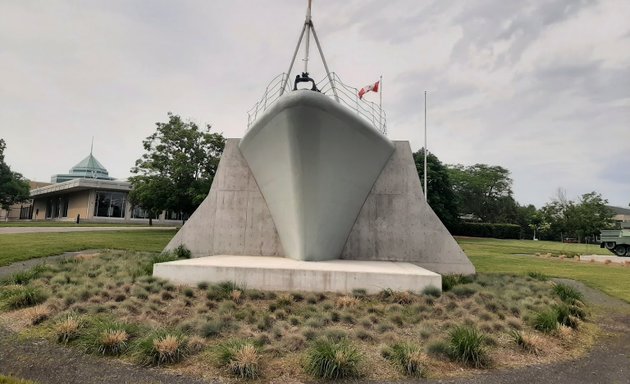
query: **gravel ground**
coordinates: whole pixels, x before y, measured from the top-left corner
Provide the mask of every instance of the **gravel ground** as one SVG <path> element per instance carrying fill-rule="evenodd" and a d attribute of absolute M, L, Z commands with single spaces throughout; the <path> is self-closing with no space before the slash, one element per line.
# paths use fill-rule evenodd
<path fill-rule="evenodd" d="M 572 280 L 558 280 L 573 285 L 584 293 L 586 301 L 599 308 L 599 312 L 606 315 L 600 317 L 599 321 L 604 333 L 592 351 L 585 357 L 572 361 L 555 364 L 534 366 L 519 369 L 491 371 L 471 377 L 443 380 L 426 380 L 408 381 L 408 383 L 447 383 L 451 384 L 476 383 L 492 384 L 501 383 L 549 383 L 566 384 L 623 383 L 630 384 L 630 305 Z M 63 384 L 138 383 L 142 384 L 157 383 L 190 384 L 223 382 L 221 380 L 205 380 L 173 374 L 166 369 L 140 367 L 112 359 L 86 355 L 76 349 L 63 347 L 44 340 L 18 340 L 15 334 L 0 325 L 0 374 L 9 375 L 34 380 L 42 384 Z M 15 272 L 15 265 L 0 268 L 0 275 L 11 267 Z M 27 264 L 21 268 L 31 268 Z"/>

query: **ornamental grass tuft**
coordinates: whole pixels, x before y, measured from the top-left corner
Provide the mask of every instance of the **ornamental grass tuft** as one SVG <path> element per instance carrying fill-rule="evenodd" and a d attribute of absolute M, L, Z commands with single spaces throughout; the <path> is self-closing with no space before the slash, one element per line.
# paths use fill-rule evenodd
<path fill-rule="evenodd" d="M 323 379 L 331 379 L 335 380 L 359 376 L 359 366 L 364 356 L 346 339 L 336 340 L 336 341 L 325 338 L 315 341 L 310 349 L 307 351 L 305 369 L 307 373 L 315 377 Z"/>
<path fill-rule="evenodd" d="M 407 376 L 420 377 L 425 377 L 425 370 L 422 364 L 422 358 L 423 356 L 421 348 L 415 345 L 407 343 L 396 343 L 385 349 L 382 352 L 383 357 L 392 362 Z"/>
<path fill-rule="evenodd" d="M 449 356 L 454 360 L 476 368 L 483 368 L 488 366 L 490 362 L 485 349 L 483 345 L 485 340 L 485 336 L 475 328 L 468 326 L 457 326 L 449 332 Z"/>
<path fill-rule="evenodd" d="M 227 369 L 234 375 L 240 378 L 247 379 L 255 379 L 259 377 L 260 373 L 260 365 L 261 355 L 254 343 L 241 341 L 231 341 L 218 346 L 217 353 L 218 361 L 221 366 Z"/>

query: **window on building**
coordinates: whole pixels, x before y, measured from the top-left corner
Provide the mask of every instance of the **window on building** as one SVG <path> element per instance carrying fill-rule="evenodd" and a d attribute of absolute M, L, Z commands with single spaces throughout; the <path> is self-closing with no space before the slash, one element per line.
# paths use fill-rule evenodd
<path fill-rule="evenodd" d="M 50 218 L 50 219 L 62 217 L 67 217 L 69 199 L 68 196 L 58 196 L 56 197 L 52 197 L 47 200 L 46 214 L 46 218 Z"/>
<path fill-rule="evenodd" d="M 131 217 L 134 218 L 142 218 L 144 219 L 149 218 L 149 211 L 139 206 L 133 206 L 131 213 Z"/>
<path fill-rule="evenodd" d="M 167 210 L 165 213 L 165 219 L 168 220 L 187 220 L 189 217 L 189 215 L 185 213 L 172 211 Z"/>
<path fill-rule="evenodd" d="M 96 192 L 96 200 L 94 212 L 94 216 L 101 217 L 107 217 L 124 218 L 125 214 L 126 194 L 118 192 Z"/>

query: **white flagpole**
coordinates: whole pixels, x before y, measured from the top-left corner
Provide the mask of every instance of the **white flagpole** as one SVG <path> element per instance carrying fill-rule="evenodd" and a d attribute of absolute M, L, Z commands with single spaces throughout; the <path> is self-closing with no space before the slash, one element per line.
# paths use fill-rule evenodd
<path fill-rule="evenodd" d="M 425 200 L 428 204 L 427 177 L 427 122 L 427 92 L 425 89 L 424 95 L 425 97 L 424 110 L 425 108 L 424 125 L 424 179 L 424 190 Z"/>

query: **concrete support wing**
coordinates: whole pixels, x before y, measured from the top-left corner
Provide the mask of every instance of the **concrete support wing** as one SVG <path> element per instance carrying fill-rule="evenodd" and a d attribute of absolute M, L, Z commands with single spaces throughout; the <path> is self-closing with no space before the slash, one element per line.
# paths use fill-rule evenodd
<path fill-rule="evenodd" d="M 425 200 L 410 147 L 408 141 L 395 141 L 396 150 L 381 173 L 364 204 L 347 240 L 341 258 L 351 260 L 386 260 L 410 262 L 442 274 L 475 274 L 475 268 Z"/>
<path fill-rule="evenodd" d="M 441 274 L 457 273 L 462 274 L 474 274 L 475 269 L 461 249 L 424 200 L 408 141 L 394 142 L 395 150 L 380 174 L 363 203 L 359 213 L 345 242 L 341 258 L 349 260 L 384 260 L 408 262 Z M 194 257 L 216 255 L 286 256 L 269 209 L 247 164 L 238 147 L 239 139 L 228 139 L 212 188 L 207 198 L 166 247 L 169 251 L 182 243 L 192 251 Z"/>
<path fill-rule="evenodd" d="M 182 244 L 191 250 L 194 257 L 220 254 L 266 256 L 283 256 L 282 247 L 268 208 L 245 160 L 238 147 L 240 139 L 227 139 L 224 151 L 210 191 L 206 198 L 167 246 L 164 250 L 171 250 Z"/>

